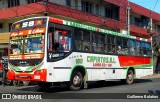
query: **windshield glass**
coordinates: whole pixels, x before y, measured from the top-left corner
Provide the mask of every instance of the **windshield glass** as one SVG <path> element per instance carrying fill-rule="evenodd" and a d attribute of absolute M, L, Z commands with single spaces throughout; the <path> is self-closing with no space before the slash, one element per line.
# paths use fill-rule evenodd
<path fill-rule="evenodd" d="M 44 36 L 38 36 L 36 37 L 26 37 L 25 40 L 24 53 L 42 53 L 44 50 Z"/>
<path fill-rule="evenodd" d="M 23 46 L 22 48 L 23 44 L 23 39 L 18 39 L 14 40 L 11 40 L 10 43 L 10 54 L 22 54 L 22 50 Z"/>

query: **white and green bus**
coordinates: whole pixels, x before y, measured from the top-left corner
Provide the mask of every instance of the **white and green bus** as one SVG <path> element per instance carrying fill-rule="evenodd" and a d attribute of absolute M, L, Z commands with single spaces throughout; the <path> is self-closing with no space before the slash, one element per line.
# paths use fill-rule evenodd
<path fill-rule="evenodd" d="M 35 17 L 22 20 L 14 23 L 11 30 L 9 46 L 9 63 L 8 80 L 19 80 L 34 81 L 38 82 L 39 86 L 44 87 L 49 87 L 53 84 L 60 83 L 68 83 L 68 84 L 72 90 L 78 90 L 84 86 L 87 86 L 87 82 L 92 81 L 107 80 L 120 79 L 125 80 L 128 84 L 132 84 L 135 78 L 140 78 L 144 76 L 151 75 L 153 74 L 153 66 L 151 44 L 151 39 L 146 39 L 128 35 L 96 27 L 83 24 L 60 19 L 45 16 L 43 17 Z"/>

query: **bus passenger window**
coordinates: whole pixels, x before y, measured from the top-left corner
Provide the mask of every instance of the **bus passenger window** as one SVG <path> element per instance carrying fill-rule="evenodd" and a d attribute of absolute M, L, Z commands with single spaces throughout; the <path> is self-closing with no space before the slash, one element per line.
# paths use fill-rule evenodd
<path fill-rule="evenodd" d="M 82 42 L 80 41 L 75 41 L 76 49 L 77 51 L 81 51 L 82 49 Z"/>
<path fill-rule="evenodd" d="M 141 43 L 138 41 L 136 41 L 136 52 L 138 56 L 140 56 L 142 52 L 141 49 Z"/>
<path fill-rule="evenodd" d="M 134 40 L 129 40 L 129 47 L 130 55 L 135 55 L 135 44 Z"/>

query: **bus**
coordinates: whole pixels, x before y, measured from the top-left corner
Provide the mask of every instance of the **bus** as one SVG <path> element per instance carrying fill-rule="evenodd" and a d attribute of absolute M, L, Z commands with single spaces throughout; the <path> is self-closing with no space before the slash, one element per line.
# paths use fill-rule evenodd
<path fill-rule="evenodd" d="M 9 61 L 8 64 L 8 79 L 11 80 L 33 81 L 38 83 L 39 86 L 43 88 L 47 88 L 54 84 L 61 83 L 67 83 L 71 90 L 78 90 L 82 88 L 87 87 L 88 82 L 93 81 L 121 80 L 131 85 L 134 81 L 134 79 L 153 74 L 153 63 L 151 45 L 151 39 L 140 38 L 135 36 L 128 35 L 98 27 L 66 20 L 56 18 L 47 16 L 43 16 L 41 17 L 34 17 L 26 19 L 13 23 L 10 35 L 9 47 L 8 56 Z"/>

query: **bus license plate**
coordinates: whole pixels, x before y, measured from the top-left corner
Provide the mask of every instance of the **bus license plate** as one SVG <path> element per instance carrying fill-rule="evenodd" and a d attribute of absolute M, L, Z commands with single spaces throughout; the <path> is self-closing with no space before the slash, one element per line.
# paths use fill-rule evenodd
<path fill-rule="evenodd" d="M 40 76 L 38 75 L 33 77 L 35 78 L 33 79 L 40 79 Z"/>

